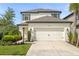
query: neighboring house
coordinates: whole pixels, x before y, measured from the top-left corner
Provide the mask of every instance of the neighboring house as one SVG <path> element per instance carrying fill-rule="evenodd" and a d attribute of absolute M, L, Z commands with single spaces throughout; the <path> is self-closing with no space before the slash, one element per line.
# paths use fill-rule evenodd
<path fill-rule="evenodd" d="M 19 28 L 19 30 L 23 36 L 23 28 L 24 30 L 24 37 L 26 42 L 27 38 L 27 33 L 30 29 L 31 31 L 31 35 L 32 33 L 31 40 L 35 40 L 33 41 L 38 40 L 62 40 L 67 41 L 67 37 L 68 39 L 67 34 L 68 29 L 70 31 L 71 30 L 71 26 L 73 22 L 71 21 L 69 21 L 61 19 L 60 18 L 61 11 L 49 9 L 36 9 L 32 10 L 26 11 L 21 12 L 22 16 L 22 19 L 24 21 L 20 24 L 18 24 Z M 67 17 L 66 17 L 63 19 L 67 19 Z"/>

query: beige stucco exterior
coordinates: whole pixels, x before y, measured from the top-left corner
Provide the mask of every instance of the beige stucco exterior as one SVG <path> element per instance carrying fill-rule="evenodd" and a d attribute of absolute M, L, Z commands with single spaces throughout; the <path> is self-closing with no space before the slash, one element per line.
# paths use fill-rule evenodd
<path fill-rule="evenodd" d="M 63 31 L 64 34 L 64 40 L 67 41 L 68 38 L 68 36 L 67 36 L 67 29 L 69 29 L 70 30 L 71 27 L 71 24 L 70 23 L 30 23 L 28 25 L 29 28 L 28 28 L 28 30 L 31 29 L 36 31 L 53 31 L 53 30 L 56 30 L 56 31 L 60 29 L 60 31 Z M 61 29 L 63 29 L 61 30 Z M 41 35 L 42 35 L 42 34 Z M 61 35 L 60 36 L 61 36 Z"/>
<path fill-rule="evenodd" d="M 28 37 L 27 36 L 28 34 L 27 34 L 28 30 L 32 29 L 31 34 L 32 34 L 32 38 L 31 39 L 35 39 L 36 36 L 35 36 L 36 31 L 54 31 L 55 29 L 56 31 L 60 31 L 60 32 L 62 31 L 64 34 L 63 35 L 64 35 L 64 38 L 67 41 L 68 38 L 68 35 L 67 35 L 67 29 L 69 29 L 69 31 L 71 30 L 72 26 L 71 26 L 71 22 L 64 22 L 64 21 L 63 22 L 54 22 L 52 21 L 52 22 L 47 22 L 46 24 L 45 22 L 42 23 L 40 21 L 39 23 L 28 23 L 28 25 L 27 26 L 19 26 L 19 30 L 23 36 L 23 28 L 25 28 L 25 31 L 24 31 L 24 38 L 25 38 L 25 41 L 28 40 Z M 28 21 L 31 20 L 31 21 L 35 19 L 41 18 L 40 17 L 44 17 L 44 16 L 53 16 L 51 15 L 52 14 L 52 12 L 51 13 L 50 12 L 49 13 L 48 12 L 47 13 L 45 12 L 45 13 L 40 12 L 39 13 L 37 12 L 37 13 L 30 13 L 30 15 L 29 16 L 31 17 L 29 19 Z M 59 13 L 57 14 L 58 17 L 57 18 L 57 20 L 53 19 L 53 17 L 52 17 L 52 20 L 57 21 L 57 20 L 59 21 L 59 20 L 62 21 L 62 20 L 60 20 L 60 17 L 59 16 L 60 16 L 60 13 L 59 12 L 56 12 L 56 13 Z M 74 17 L 71 17 L 67 19 L 67 21 L 70 21 L 71 19 L 74 19 Z M 26 22 L 27 23 L 27 20 L 23 21 L 25 23 Z M 44 20 L 44 19 L 41 19 L 41 20 Z M 46 17 L 44 18 L 47 19 Z M 59 36 L 61 36 L 60 34 Z M 55 13 L 55 12 L 54 12 Z M 49 19 L 48 20 L 49 20 Z M 46 20 L 45 20 L 46 21 Z M 42 35 L 42 34 L 41 35 Z"/>
<path fill-rule="evenodd" d="M 30 29 L 30 27 L 39 28 L 61 28 L 70 27 L 70 23 L 29 23 L 28 25 Z"/>

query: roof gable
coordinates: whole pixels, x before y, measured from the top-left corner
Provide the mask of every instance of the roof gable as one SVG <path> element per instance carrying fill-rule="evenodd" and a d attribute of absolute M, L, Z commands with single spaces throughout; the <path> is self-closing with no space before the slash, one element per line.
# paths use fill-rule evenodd
<path fill-rule="evenodd" d="M 64 19 L 68 18 L 74 14 L 75 13 L 70 13 L 70 14 L 63 18 Z"/>

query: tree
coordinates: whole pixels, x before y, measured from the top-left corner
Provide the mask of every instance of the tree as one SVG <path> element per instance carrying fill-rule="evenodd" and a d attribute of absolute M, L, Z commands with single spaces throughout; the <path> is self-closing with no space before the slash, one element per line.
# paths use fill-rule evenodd
<path fill-rule="evenodd" d="M 0 20 L 0 33 L 3 33 L 5 35 L 19 35 L 20 33 L 17 26 L 14 24 L 14 20 L 15 16 L 13 9 L 9 8 L 5 11 L 5 14 L 3 15 L 1 15 Z"/>
<path fill-rule="evenodd" d="M 6 26 L 11 25 L 15 26 L 14 25 L 14 22 L 13 22 L 15 15 L 13 9 L 12 9 L 8 7 L 8 8 L 5 12 L 5 14 L 1 15 L 0 20 L 0 32 L 3 32 L 4 31 Z"/>
<path fill-rule="evenodd" d="M 15 15 L 13 9 L 12 9 L 8 7 L 8 9 L 6 10 L 4 15 L 1 15 L 0 21 L 0 25 L 6 26 L 7 25 L 13 24 L 15 22 L 13 22 Z"/>
<path fill-rule="evenodd" d="M 21 35 L 20 31 L 19 33 L 19 29 L 16 25 L 12 26 L 14 25 L 9 25 L 5 27 L 3 31 L 3 34 L 6 35 Z M 6 30 L 5 31 L 5 29 L 6 29 Z"/>
<path fill-rule="evenodd" d="M 76 27 L 76 25 L 79 13 L 79 3 L 71 3 L 69 7 L 69 10 L 74 13 L 75 17 L 73 25 L 73 38 L 72 43 L 73 45 L 73 40 L 75 40 Z M 78 38 L 77 41 L 76 46 L 78 46 Z"/>

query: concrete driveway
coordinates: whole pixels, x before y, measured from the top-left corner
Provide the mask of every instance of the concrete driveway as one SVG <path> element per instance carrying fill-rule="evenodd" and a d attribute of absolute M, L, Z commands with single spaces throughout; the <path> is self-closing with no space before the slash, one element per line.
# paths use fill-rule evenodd
<path fill-rule="evenodd" d="M 74 47 L 76 46 L 71 45 L 66 42 L 62 41 L 37 41 L 33 43 L 27 54 L 27 56 L 78 56 L 79 54 L 79 48 Z"/>

